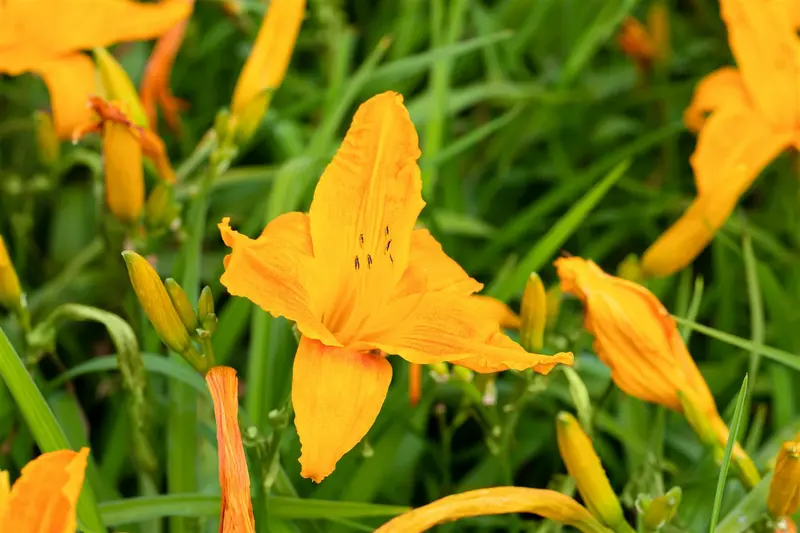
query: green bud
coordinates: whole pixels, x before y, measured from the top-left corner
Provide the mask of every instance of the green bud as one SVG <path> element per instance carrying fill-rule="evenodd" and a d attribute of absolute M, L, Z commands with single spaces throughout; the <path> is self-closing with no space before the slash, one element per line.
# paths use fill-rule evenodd
<path fill-rule="evenodd" d="M 672 520 L 677 512 L 681 501 L 682 491 L 680 487 L 674 487 L 665 494 L 655 498 L 645 498 L 637 499 L 637 507 L 642 517 L 642 523 L 645 529 L 649 531 L 657 531 Z"/>
<path fill-rule="evenodd" d="M 164 283 L 170 298 L 182 322 L 188 331 L 191 332 L 197 328 L 197 316 L 185 292 L 179 284 L 173 278 L 167 278 Z"/>
<path fill-rule="evenodd" d="M 198 301 L 198 309 L 197 316 L 201 323 L 204 323 L 207 316 L 215 313 L 214 301 L 212 292 L 209 286 L 205 286 L 201 292 Z"/>

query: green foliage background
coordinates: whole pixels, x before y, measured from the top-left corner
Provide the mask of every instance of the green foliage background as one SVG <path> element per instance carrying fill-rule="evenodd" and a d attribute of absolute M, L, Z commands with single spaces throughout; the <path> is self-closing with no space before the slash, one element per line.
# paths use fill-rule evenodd
<path fill-rule="evenodd" d="M 34 325 L 68 302 L 96 307 L 122 316 L 135 329 L 147 373 L 128 368 L 133 390 L 144 390 L 148 445 L 134 439 L 126 377 L 106 355 L 124 351 L 107 332 L 126 326 L 74 306 L 52 321 L 55 329 L 40 331 L 50 350 L 31 350 L 14 316 L 0 316 L 0 325 L 12 344 L 0 343 L 2 358 L 21 354 L 71 447 L 91 444 L 92 462 L 87 477 L 108 526 L 133 533 L 214 531 L 219 506 L 213 414 L 201 379 L 165 353 L 133 296 L 119 252 L 127 245 L 156 257 L 160 275 L 178 279 L 195 300 L 202 284 L 212 286 L 220 321 L 213 340 L 218 361 L 237 367 L 242 379 L 242 404 L 254 429 L 245 428 L 259 531 L 368 531 L 405 507 L 421 505 L 453 492 L 505 484 L 573 491 L 555 445 L 554 416 L 560 410 L 578 411 L 592 422 L 594 443 L 632 518 L 637 494 L 657 495 L 676 484 L 684 489 L 683 505 L 672 527 L 690 532 L 708 529 L 719 468 L 681 417 L 626 396 L 611 385 L 608 371 L 592 353 L 578 303 L 566 298 L 558 322 L 547 332 L 546 350 L 572 350 L 590 401 L 581 403 L 563 372 L 537 378 L 509 372 L 499 376 L 497 405 L 482 405 L 477 382 L 425 380 L 421 405 L 408 406 L 406 364 L 396 358 L 393 385 L 375 427 L 320 486 L 299 478 L 299 442 L 285 411 L 295 342 L 288 322 L 270 317 L 245 300 L 228 298 L 218 281 L 225 251 L 215 225 L 225 215 L 243 232 L 255 236 L 266 221 L 282 212 L 307 209 L 315 180 L 335 150 L 357 105 L 379 91 L 402 92 L 421 137 L 426 206 L 421 219 L 454 257 L 494 295 L 516 307 L 529 272 L 538 271 L 548 286 L 557 282 L 551 263 L 561 250 L 592 259 L 612 273 L 628 254 L 640 254 L 682 211 L 695 192 L 688 160 L 696 141 L 680 121 L 698 79 L 732 60 L 715 0 L 670 0 L 671 52 L 668 62 L 643 78 L 613 40 L 624 16 L 644 17 L 650 2 L 631 0 L 461 0 L 355 1 L 311 0 L 290 69 L 258 133 L 209 188 L 206 217 L 197 193 L 207 154 L 202 139 L 220 109 L 228 105 L 238 73 L 250 49 L 265 5 L 248 1 L 240 18 L 226 17 L 218 1 L 199 1 L 173 72 L 173 92 L 190 103 L 180 137 L 164 132 L 172 161 L 182 179 L 175 192 L 183 208 L 180 226 L 149 240 L 125 241 L 103 206 L 101 161 L 97 144 L 63 145 L 60 165 L 50 170 L 38 161 L 31 112 L 49 105 L 43 83 L 31 75 L 0 79 L 0 225 L 25 288 Z M 795 153 L 782 156 L 761 177 L 708 250 L 681 274 L 648 285 L 674 314 L 712 327 L 710 336 L 683 329 L 693 353 L 728 421 L 743 377 L 749 371 L 750 394 L 743 418 L 742 442 L 764 470 L 780 443 L 799 430 L 797 372 L 800 367 L 800 272 L 797 161 Z M 37 453 L 31 423 L 0 380 L 0 468 L 16 472 Z M 505 516 L 460 522 L 441 531 L 554 531 L 556 525 Z M 137 85 L 152 43 L 118 44 L 114 51 Z M 734 479 L 728 484 L 721 515 L 742 511 L 743 488 Z M 281 439 L 275 464 L 270 459 L 268 439 Z M 269 498 L 258 487 L 263 471 L 273 487 Z M 729 521 L 716 531 L 744 531 Z"/>

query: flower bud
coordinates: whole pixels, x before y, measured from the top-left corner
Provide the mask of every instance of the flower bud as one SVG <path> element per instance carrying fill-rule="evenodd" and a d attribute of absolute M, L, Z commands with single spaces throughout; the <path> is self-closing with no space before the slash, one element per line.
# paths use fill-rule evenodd
<path fill-rule="evenodd" d="M 462 366 L 456 365 L 452 365 L 452 374 L 454 378 L 458 380 L 463 382 L 468 383 L 472 381 L 474 377 L 474 372 L 468 368 Z"/>
<path fill-rule="evenodd" d="M 105 94 L 105 99 L 121 102 L 127 110 L 134 124 L 138 126 L 147 126 L 148 122 L 146 113 L 133 83 L 126 72 L 113 55 L 101 47 L 96 47 L 93 51 L 97 67 Z"/>
<path fill-rule="evenodd" d="M 103 124 L 103 150 L 105 170 L 105 178 L 106 200 L 110 211 L 117 219 L 124 223 L 131 224 L 137 222 L 143 210 L 145 195 L 142 148 L 140 142 L 127 125 L 113 121 L 108 121 Z"/>
<path fill-rule="evenodd" d="M 21 306 L 22 290 L 18 277 L 10 258 L 3 239 L 0 234 L 0 305 L 12 309 L 17 309 Z"/>
<path fill-rule="evenodd" d="M 199 297 L 197 315 L 201 323 L 203 323 L 207 316 L 215 313 L 214 301 L 212 292 L 209 286 L 205 286 L 202 290 Z"/>
<path fill-rule="evenodd" d="M 178 206 L 174 203 L 172 185 L 161 181 L 151 192 L 147 199 L 145 206 L 145 220 L 148 227 L 152 229 L 157 229 L 169 226 L 178 216 Z"/>
<path fill-rule="evenodd" d="M 237 135 L 240 139 L 245 140 L 253 134 L 266 113 L 273 91 L 279 87 L 285 76 L 305 12 L 305 0 L 272 0 L 266 12 L 251 52 L 241 72 L 235 88 L 231 106 L 231 111 Z"/>
<path fill-rule="evenodd" d="M 784 442 L 778 454 L 767 500 L 767 508 L 772 515 L 777 518 L 793 515 L 800 507 L 800 442 Z"/>
<path fill-rule="evenodd" d="M 551 326 L 556 323 L 560 313 L 561 303 L 563 295 L 563 292 L 559 284 L 555 284 L 546 290 L 546 311 L 547 315 L 546 320 L 548 326 Z"/>
<path fill-rule="evenodd" d="M 674 487 L 665 494 L 656 498 L 648 499 L 644 503 L 637 502 L 637 507 L 642 515 L 642 522 L 646 531 L 657 531 L 672 520 L 677 512 L 682 498 L 682 491 L 680 487 Z"/>
<path fill-rule="evenodd" d="M 60 140 L 56 132 L 51 114 L 41 111 L 36 111 L 34 114 L 35 130 L 38 152 L 40 160 L 45 166 L 51 167 L 57 162 L 60 156 Z"/>
<path fill-rule="evenodd" d="M 524 290 L 521 302 L 521 311 L 520 344 L 529 352 L 540 352 L 544 342 L 544 334 L 547 318 L 547 296 L 541 278 L 534 271 L 530 276 Z"/>
<path fill-rule="evenodd" d="M 167 278 L 164 283 L 166 289 L 174 307 L 186 329 L 190 332 L 197 328 L 197 316 L 183 288 L 173 278 Z"/>
<path fill-rule="evenodd" d="M 598 456 L 590 440 L 573 416 L 565 412 L 560 412 L 557 417 L 556 427 L 558 447 L 568 472 L 575 481 L 578 489 L 587 507 L 593 515 L 613 529 L 625 522 L 621 505 L 611 486 Z"/>
<path fill-rule="evenodd" d="M 126 251 L 121 253 L 125 261 L 131 282 L 137 297 L 145 313 L 162 341 L 173 351 L 182 354 L 193 348 L 188 332 L 177 312 L 168 293 L 156 271 L 146 259 L 132 251 Z"/>

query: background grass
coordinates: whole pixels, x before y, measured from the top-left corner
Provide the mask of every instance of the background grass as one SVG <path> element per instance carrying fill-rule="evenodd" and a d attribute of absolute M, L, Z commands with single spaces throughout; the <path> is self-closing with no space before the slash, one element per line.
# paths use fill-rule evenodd
<path fill-rule="evenodd" d="M 574 350 L 579 382 L 558 371 L 546 379 L 508 372 L 499 377 L 497 405 L 475 403 L 476 383 L 438 383 L 426 376 L 420 406 L 408 407 L 406 364 L 394 357 L 395 379 L 375 427 L 320 486 L 299 478 L 299 441 L 285 418 L 294 342 L 289 322 L 271 318 L 245 300 L 229 298 L 218 282 L 224 249 L 215 226 L 223 215 L 251 236 L 278 213 L 307 208 L 315 181 L 336 147 L 357 105 L 380 90 L 402 92 L 421 137 L 425 208 L 421 218 L 452 256 L 494 294 L 516 307 L 529 272 L 537 269 L 547 285 L 557 282 L 551 263 L 561 249 L 592 259 L 612 273 L 627 254 L 640 254 L 682 211 L 695 192 L 688 160 L 696 142 L 680 121 L 698 78 L 732 61 L 715 0 L 670 0 L 671 52 L 667 63 L 643 77 L 613 40 L 625 15 L 645 16 L 651 2 L 643 0 L 459 0 L 359 1 L 311 0 L 289 72 L 260 129 L 232 166 L 213 181 L 205 206 L 196 199 L 203 163 L 196 149 L 219 109 L 227 106 L 265 5 L 245 1 L 241 17 L 226 16 L 219 1 L 198 1 L 173 73 L 173 92 L 190 103 L 180 136 L 164 132 L 172 161 L 184 179 L 177 187 L 183 224 L 149 240 L 124 241 L 103 208 L 101 162 L 96 144 L 64 145 L 61 165 L 49 170 L 38 161 L 31 112 L 48 107 L 44 84 L 33 76 L 0 77 L 0 225 L 27 293 L 34 324 L 64 302 L 104 308 L 129 320 L 147 357 L 146 398 L 154 468 L 146 473 L 132 437 L 126 385 L 113 365 L 86 367 L 119 350 L 103 325 L 89 320 L 60 327 L 46 352 L 31 351 L 14 317 L 0 317 L 0 325 L 26 362 L 71 446 L 91 444 L 93 461 L 87 475 L 107 524 L 124 531 L 214 531 L 218 497 L 213 415 L 201 382 L 177 362 L 164 363 L 163 350 L 133 297 L 119 251 L 130 244 L 156 257 L 160 274 L 181 280 L 191 296 L 205 283 L 213 287 L 220 323 L 213 340 L 218 360 L 240 370 L 244 407 L 254 430 L 247 440 L 253 478 L 260 480 L 265 439 L 280 437 L 279 469 L 270 471 L 271 497 L 256 489 L 258 531 L 368 531 L 402 507 L 419 505 L 456 491 L 503 484 L 571 490 L 555 444 L 554 416 L 559 409 L 576 410 L 574 384 L 587 387 L 594 443 L 629 512 L 638 493 L 657 495 L 676 484 L 685 490 L 676 528 L 697 531 L 709 527 L 719 469 L 682 418 L 624 395 L 611 385 L 608 370 L 593 356 L 578 302 L 565 299 L 560 317 L 546 335 L 546 350 Z M 745 372 L 749 371 L 749 394 L 739 434 L 763 470 L 783 440 L 799 428 L 797 375 L 784 362 L 797 366 L 800 280 L 797 160 L 787 153 L 767 169 L 707 251 L 681 274 L 649 284 L 673 313 L 752 342 L 746 349 L 683 329 L 691 350 L 728 420 Z M 35 455 L 34 432 L 0 381 L 0 468 L 15 472 Z M 445 531 L 554 530 L 553 525 L 495 516 L 440 528 Z M 137 84 L 152 43 L 134 43 L 115 46 L 114 52 Z M 731 480 L 719 517 L 741 509 L 742 487 Z M 759 351 L 764 345 L 788 352 L 782 364 Z M 163 514 L 181 514 L 190 518 L 162 521 Z M 66 379 L 65 370 L 85 368 Z"/>

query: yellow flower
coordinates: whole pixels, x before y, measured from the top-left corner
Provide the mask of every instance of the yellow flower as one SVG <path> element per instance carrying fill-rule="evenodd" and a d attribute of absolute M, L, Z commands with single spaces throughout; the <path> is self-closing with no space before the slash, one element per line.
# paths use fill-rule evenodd
<path fill-rule="evenodd" d="M 302 447 L 302 476 L 320 481 L 332 472 L 341 456 L 355 446 L 372 426 L 386 395 L 393 372 L 385 354 L 396 354 L 415 364 L 451 361 L 479 372 L 530 368 L 545 373 L 558 363 L 572 363 L 572 353 L 549 356 L 529 354 L 501 332 L 496 318 L 486 315 L 485 303 L 470 296 L 483 287 L 448 257 L 427 230 L 414 230 L 422 206 L 418 137 L 400 95 L 388 91 L 372 98 L 360 107 L 340 148 L 320 179 L 308 215 L 296 212 L 275 218 L 255 241 L 230 229 L 227 218 L 220 225 L 223 239 L 233 252 L 224 259 L 225 272 L 220 280 L 232 295 L 246 297 L 272 314 L 294 321 L 302 335 L 294 362 L 292 393 L 296 424 Z"/>
<path fill-rule="evenodd" d="M 242 138 L 249 138 L 258 126 L 267 110 L 273 91 L 279 87 L 285 76 L 305 11 L 306 0 L 271 0 L 266 12 L 251 52 L 241 72 L 234 91 L 231 107 L 232 116 L 235 120 L 238 133 Z"/>
<path fill-rule="evenodd" d="M 584 502 L 593 515 L 613 529 L 618 529 L 620 525 L 626 524 L 621 505 L 610 484 L 600 460 L 589 438 L 582 429 L 576 419 L 568 413 L 560 412 L 557 418 L 556 424 L 558 445 L 561 456 L 570 475 L 575 481 L 579 492 Z"/>
<path fill-rule="evenodd" d="M 96 47 L 108 46 L 116 42 L 149 39 L 166 31 L 189 14 L 190 6 L 186 0 L 166 0 L 156 4 L 148 4 L 125 0 L 6 0 L 0 3 L 0 74 L 18 75 L 31 71 L 42 76 L 49 89 L 56 130 L 61 138 L 68 138 L 75 128 L 85 123 L 90 117 L 85 103 L 94 92 L 95 82 L 94 67 L 91 59 L 80 52 Z"/>
<path fill-rule="evenodd" d="M 206 381 L 212 397 L 217 427 L 217 437 L 219 464 L 219 478 L 222 495 L 220 533 L 255 533 L 255 524 L 251 501 L 250 482 L 238 421 L 238 381 L 235 370 L 229 367 L 213 367 L 206 375 Z"/>
<path fill-rule="evenodd" d="M 566 495 L 550 490 L 514 487 L 495 487 L 471 491 L 446 497 L 397 517 L 378 528 L 374 533 L 417 533 L 425 531 L 438 524 L 462 518 L 513 513 L 526 513 L 538 515 L 576 528 L 584 533 L 611 533 L 608 529 L 595 519 L 588 510 Z"/>
<path fill-rule="evenodd" d="M 63 450 L 45 453 L 28 463 L 23 469 L 20 478 L 10 487 L 8 472 L 0 471 L 0 531 L 26 533 L 40 532 L 55 533 L 72 533 L 77 529 L 76 512 L 76 505 L 83 483 L 89 449 L 84 447 L 78 452 Z"/>
<path fill-rule="evenodd" d="M 3 239 L 2 235 L 0 235 L 0 304 L 10 309 L 17 309 L 21 303 L 22 289 L 16 271 L 12 263 Z"/>
<path fill-rule="evenodd" d="M 681 338 L 674 321 L 659 300 L 643 286 L 605 273 L 594 262 L 577 257 L 559 258 L 555 263 L 563 291 L 576 295 L 584 304 L 586 329 L 595 337 L 594 346 L 596 354 L 611 370 L 612 379 L 625 393 L 643 400 L 659 404 L 678 412 L 684 411 L 677 392 L 692 396 L 702 413 L 716 415 L 717 409 L 707 385 Z"/>
<path fill-rule="evenodd" d="M 768 496 L 767 505 L 769 512 L 776 518 L 784 517 L 792 515 L 800 509 L 800 442 L 785 442 L 781 448 L 777 458 Z"/>
<path fill-rule="evenodd" d="M 698 196 L 679 220 L 660 237 L 643 255 L 642 264 L 648 274 L 661 276 L 670 274 L 686 266 L 705 248 L 736 206 L 738 200 L 747 190 L 763 169 L 785 149 L 800 146 L 800 100 L 797 95 L 800 87 L 800 40 L 787 13 L 791 1 L 782 6 L 781 2 L 742 0 L 721 0 L 722 15 L 728 30 L 729 43 L 739 69 L 724 67 L 708 75 L 698 84 L 692 101 L 684 116 L 687 127 L 699 131 L 697 147 L 691 158 Z"/>

